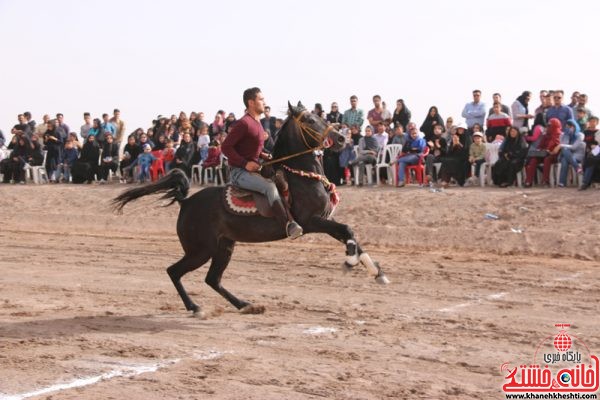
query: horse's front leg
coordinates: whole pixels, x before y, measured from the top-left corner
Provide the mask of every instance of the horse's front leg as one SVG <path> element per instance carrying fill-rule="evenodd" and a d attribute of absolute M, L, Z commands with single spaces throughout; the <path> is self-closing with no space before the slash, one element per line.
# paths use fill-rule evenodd
<path fill-rule="evenodd" d="M 304 233 L 325 233 L 346 245 L 346 260 L 344 264 L 345 268 L 349 269 L 361 262 L 366 268 L 369 274 L 374 277 L 377 282 L 381 284 L 388 284 L 389 280 L 385 275 L 379 264 L 372 260 L 368 253 L 364 252 L 354 238 L 354 234 L 348 225 L 317 217 L 313 217 L 307 223 L 303 224 Z"/>

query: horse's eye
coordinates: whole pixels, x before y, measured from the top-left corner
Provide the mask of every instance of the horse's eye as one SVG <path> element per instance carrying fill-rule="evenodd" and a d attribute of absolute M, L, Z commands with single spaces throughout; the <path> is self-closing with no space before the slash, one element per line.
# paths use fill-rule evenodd
<path fill-rule="evenodd" d="M 308 122 L 312 124 L 315 123 L 315 119 L 312 117 L 311 116 L 308 120 Z"/>

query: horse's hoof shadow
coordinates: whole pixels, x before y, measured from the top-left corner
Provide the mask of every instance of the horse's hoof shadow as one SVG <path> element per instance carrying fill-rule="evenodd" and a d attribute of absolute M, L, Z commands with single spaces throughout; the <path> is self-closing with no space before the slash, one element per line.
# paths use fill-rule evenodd
<path fill-rule="evenodd" d="M 342 264 L 342 270 L 343 274 L 346 274 L 352 271 L 354 266 L 346 261 Z"/>
<path fill-rule="evenodd" d="M 193 310 L 191 317 L 194 318 L 202 320 L 206 320 L 208 318 L 207 314 L 203 311 L 199 309 L 194 311 Z"/>
<path fill-rule="evenodd" d="M 240 313 L 243 314 L 264 314 L 266 309 L 265 310 L 265 306 L 249 304 L 240 309 Z"/>

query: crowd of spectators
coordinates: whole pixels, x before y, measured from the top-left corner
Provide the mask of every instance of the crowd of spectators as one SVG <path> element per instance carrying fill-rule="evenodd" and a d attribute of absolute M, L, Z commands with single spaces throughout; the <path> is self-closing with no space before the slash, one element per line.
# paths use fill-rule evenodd
<path fill-rule="evenodd" d="M 492 94 L 492 107 L 485 106 L 479 90 L 473 90 L 473 100 L 465 104 L 461 116 L 465 120 L 456 123 L 452 116 L 444 120 L 436 106 L 431 106 L 419 128 L 404 99 L 397 99 L 394 110 L 389 110 L 379 95 L 373 96 L 373 108 L 366 113 L 358 106 L 359 98 L 350 96 L 350 108 L 341 113 L 337 102 L 332 103 L 328 114 L 318 102 L 312 112 L 334 124 L 347 138 L 347 145 L 340 153 L 324 150 L 323 161 L 326 177 L 336 184 L 362 183 L 362 177 L 352 178 L 355 170 L 362 175 L 366 170 L 363 166 L 376 163 L 389 144 L 401 144 L 403 149 L 394 160 L 384 159 L 391 165 L 397 165 L 395 177 L 383 177 L 395 181 L 400 188 L 406 183 L 405 167 L 422 164 L 425 172 L 423 182 L 442 186 L 474 184 L 484 163 L 493 163 L 491 173 L 494 183 L 502 188 L 514 185 L 518 175 L 524 171 L 524 186 L 549 185 L 552 165 L 561 164 L 558 186 L 566 186 L 569 169 L 582 176 L 580 189 L 587 189 L 594 181 L 600 181 L 600 157 L 598 119 L 587 106 L 588 97 L 584 94 L 574 91 L 567 105 L 562 90 L 542 90 L 539 94 L 540 105 L 533 111 L 530 106 L 532 93 L 525 91 L 509 105 L 503 103 L 500 93 Z M 28 170 L 36 166 L 43 166 L 50 182 L 80 183 L 107 182 L 112 175 L 124 182 L 143 182 L 149 179 L 152 164 L 160 157 L 166 173 L 173 168 L 180 168 L 190 177 L 195 164 L 207 168 L 223 168 L 223 175 L 227 177 L 226 164 L 220 150 L 220 145 L 237 118 L 232 114 L 219 109 L 212 122 L 206 122 L 202 112 L 181 113 L 167 117 L 159 114 L 148 129 L 138 128 L 128 135 L 119 110 L 115 109 L 112 114 L 92 119 L 90 113 L 83 113 L 83 125 L 77 130 L 70 129 L 59 112 L 53 119 L 44 114 L 42 123 L 37 125 L 28 111 L 18 115 L 18 123 L 11 129 L 12 139 L 6 144 L 4 134 L 0 131 L 0 171 L 3 183 L 26 183 Z M 265 149 L 270 152 L 283 121 L 272 116 L 268 106 L 261 121 L 264 129 Z"/>

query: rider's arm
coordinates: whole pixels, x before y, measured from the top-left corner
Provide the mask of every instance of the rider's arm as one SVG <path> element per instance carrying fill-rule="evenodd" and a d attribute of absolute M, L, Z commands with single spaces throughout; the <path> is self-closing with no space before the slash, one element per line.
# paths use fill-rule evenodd
<path fill-rule="evenodd" d="M 226 137 L 221 146 L 221 150 L 223 154 L 227 157 L 229 165 L 241 168 L 245 168 L 248 161 L 243 158 L 237 151 L 235 147 L 238 142 L 243 138 L 245 133 L 248 129 L 246 124 L 244 120 L 240 120 L 235 124 L 234 124 L 229 133 Z"/>

